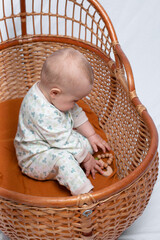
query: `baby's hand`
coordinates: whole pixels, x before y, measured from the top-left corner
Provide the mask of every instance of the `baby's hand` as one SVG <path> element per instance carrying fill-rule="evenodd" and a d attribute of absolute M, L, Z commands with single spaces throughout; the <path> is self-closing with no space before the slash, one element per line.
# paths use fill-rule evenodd
<path fill-rule="evenodd" d="M 108 143 L 104 140 L 97 134 L 95 132 L 95 134 L 89 137 L 88 138 L 89 141 L 94 151 L 94 152 L 98 152 L 98 147 L 102 149 L 105 154 L 106 150 L 111 150 L 111 149 Z"/>
<path fill-rule="evenodd" d="M 101 168 L 103 164 L 99 161 L 94 159 L 94 158 L 89 152 L 86 157 L 82 163 L 82 165 L 81 163 L 82 167 L 84 167 L 86 171 L 86 175 L 88 178 L 89 173 L 90 175 L 90 172 L 94 180 L 95 178 L 95 174 L 97 171 L 101 174 L 103 174 L 103 172 Z"/>

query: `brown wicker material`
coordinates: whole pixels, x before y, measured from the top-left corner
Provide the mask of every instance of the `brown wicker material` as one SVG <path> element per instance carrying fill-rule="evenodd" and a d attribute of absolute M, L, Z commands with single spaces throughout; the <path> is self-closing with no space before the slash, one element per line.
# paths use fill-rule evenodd
<path fill-rule="evenodd" d="M 10 99 L 23 97 L 35 81 L 39 80 L 41 67 L 46 57 L 54 51 L 61 48 L 68 47 L 76 48 L 86 56 L 93 67 L 95 74 L 95 81 L 93 90 L 85 101 L 98 116 L 100 125 L 105 132 L 116 157 L 119 181 L 112 185 L 99 191 L 84 195 L 56 198 L 30 196 L 14 192 L 0 187 L 0 229 L 11 239 L 32 239 L 36 240 L 63 239 L 115 239 L 141 215 L 149 200 L 157 177 L 158 169 L 158 157 L 157 150 L 158 138 L 155 126 L 148 113 L 136 95 L 132 71 L 128 60 L 121 49 L 111 22 L 108 16 L 100 4 L 95 0 L 49 0 L 48 9 L 44 8 L 44 0 L 40 1 L 39 11 L 34 9 L 36 1 L 32 0 L 32 6 L 29 10 L 24 0 L 20 1 L 20 12 L 15 12 L 13 0 L 11 0 L 11 13 L 9 17 L 5 12 L 4 0 L 2 0 L 2 13 L 0 35 L 0 102 Z"/>

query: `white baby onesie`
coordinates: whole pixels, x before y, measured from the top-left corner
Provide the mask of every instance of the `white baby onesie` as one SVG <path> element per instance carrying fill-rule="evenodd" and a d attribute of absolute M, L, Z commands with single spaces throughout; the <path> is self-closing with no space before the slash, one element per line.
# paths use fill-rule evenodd
<path fill-rule="evenodd" d="M 14 143 L 15 145 L 18 162 L 21 168 L 23 173 L 35 179 L 41 180 L 54 179 L 58 180 L 59 183 L 67 187 L 71 191 L 72 195 L 82 194 L 90 191 L 93 187 L 91 183 L 87 178 L 85 174 L 79 165 L 85 158 L 88 152 L 93 153 L 92 148 L 88 140 L 74 129 L 76 128 L 88 120 L 87 116 L 81 108 L 76 103 L 72 110 L 65 112 L 59 111 L 55 106 L 48 102 L 48 101 L 40 90 L 37 82 L 31 88 L 26 95 L 22 103 L 19 115 L 19 120 L 17 132 Z"/>

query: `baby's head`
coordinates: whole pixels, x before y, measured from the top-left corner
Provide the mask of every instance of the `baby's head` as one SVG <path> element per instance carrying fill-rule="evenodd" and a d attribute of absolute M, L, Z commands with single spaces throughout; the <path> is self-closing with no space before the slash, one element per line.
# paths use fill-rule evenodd
<path fill-rule="evenodd" d="M 85 57 L 78 51 L 71 48 L 65 48 L 55 52 L 50 56 L 46 60 L 42 68 L 41 76 L 41 80 L 39 84 L 39 87 L 49 102 L 53 104 L 57 108 L 61 111 L 67 111 L 74 107 L 75 102 L 81 99 L 89 94 L 92 88 L 94 77 L 93 71 L 91 66 Z"/>

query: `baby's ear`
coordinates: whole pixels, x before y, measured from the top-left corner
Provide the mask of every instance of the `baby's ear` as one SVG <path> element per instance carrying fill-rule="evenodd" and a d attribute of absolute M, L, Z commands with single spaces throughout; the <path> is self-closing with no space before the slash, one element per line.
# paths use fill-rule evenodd
<path fill-rule="evenodd" d="M 51 98 L 55 98 L 57 96 L 61 93 L 61 90 L 58 88 L 53 88 L 50 90 L 50 94 Z"/>

